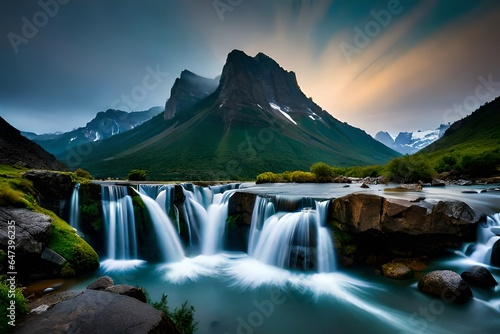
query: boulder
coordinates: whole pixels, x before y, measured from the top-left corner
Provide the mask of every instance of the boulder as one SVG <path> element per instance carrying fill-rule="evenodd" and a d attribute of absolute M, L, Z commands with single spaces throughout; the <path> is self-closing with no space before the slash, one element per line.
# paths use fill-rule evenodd
<path fill-rule="evenodd" d="M 48 243 L 52 232 L 51 219 L 49 216 L 31 211 L 24 208 L 14 208 L 2 207 L 0 210 L 0 245 L 6 249 L 8 245 L 9 237 L 9 231 L 14 231 L 8 227 L 15 226 L 15 238 L 16 254 L 41 254 L 43 250 Z M 10 221 L 15 221 L 15 225 L 8 225 Z"/>
<path fill-rule="evenodd" d="M 41 206 L 54 212 L 60 217 L 64 217 L 66 206 L 70 200 L 74 185 L 70 174 L 66 173 L 43 170 L 29 170 L 22 176 L 32 182 L 34 187 L 40 195 L 38 201 Z"/>
<path fill-rule="evenodd" d="M 494 244 L 492 248 L 491 257 L 490 261 L 491 265 L 495 266 L 500 267 L 500 239 L 494 243 Z"/>
<path fill-rule="evenodd" d="M 366 183 L 362 183 L 360 187 L 361 188 L 365 188 L 366 189 L 370 188 Z"/>
<path fill-rule="evenodd" d="M 92 333 L 96 334 L 119 333 L 170 333 L 175 334 L 179 333 L 174 323 L 160 311 L 149 305 L 127 296 L 103 291 L 85 290 L 72 298 L 61 300 L 41 314 L 32 314 L 16 327 L 16 333 L 24 334 L 45 333 Z"/>
<path fill-rule="evenodd" d="M 86 289 L 91 290 L 104 290 L 114 285 L 114 282 L 112 278 L 108 276 L 102 276 L 97 279 L 86 288 Z"/>
<path fill-rule="evenodd" d="M 148 302 L 147 301 L 146 296 L 144 292 L 141 288 L 132 286 L 125 284 L 119 284 L 121 285 L 117 285 L 111 286 L 105 289 L 105 291 L 127 296 L 134 298 L 144 303 Z"/>
<path fill-rule="evenodd" d="M 348 184 L 352 183 L 352 180 L 350 178 L 340 175 L 342 176 L 336 176 L 338 177 L 334 178 L 332 182 L 335 183 L 344 183 Z"/>
<path fill-rule="evenodd" d="M 474 266 L 469 270 L 462 272 L 461 276 L 463 280 L 470 284 L 484 289 L 488 289 L 493 288 L 499 284 L 497 282 L 491 273 L 487 268 L 480 266 Z"/>
<path fill-rule="evenodd" d="M 412 269 L 405 265 L 406 264 L 395 262 L 392 262 L 382 265 L 381 269 L 382 275 L 388 278 L 394 279 L 397 280 L 403 280 L 413 278 L 414 274 Z"/>
<path fill-rule="evenodd" d="M 418 283 L 418 289 L 425 293 L 439 298 L 446 303 L 454 303 L 461 304 L 467 302 L 474 297 L 470 288 L 457 273 L 449 270 L 437 270 L 428 273 L 421 278 Z"/>
<path fill-rule="evenodd" d="M 336 244 L 341 259 L 345 259 L 344 255 L 348 255 L 352 264 L 369 263 L 379 265 L 390 261 L 397 257 L 408 257 L 431 256 L 451 247 L 459 247 L 463 242 L 475 240 L 477 224 L 483 217 L 465 203 L 458 201 L 441 201 L 435 204 L 423 200 L 416 202 L 407 200 L 388 198 L 372 194 L 354 193 L 332 200 L 330 207 L 328 220 L 338 235 L 340 231 L 347 236 L 351 244 L 355 245 L 355 252 L 348 254 L 343 253 L 343 248 Z"/>
<path fill-rule="evenodd" d="M 233 216 L 237 215 L 238 219 L 237 224 L 243 224 L 250 225 L 251 223 L 252 215 L 256 197 L 257 195 L 252 193 L 240 192 L 235 192 L 230 198 L 228 204 L 228 216 Z"/>

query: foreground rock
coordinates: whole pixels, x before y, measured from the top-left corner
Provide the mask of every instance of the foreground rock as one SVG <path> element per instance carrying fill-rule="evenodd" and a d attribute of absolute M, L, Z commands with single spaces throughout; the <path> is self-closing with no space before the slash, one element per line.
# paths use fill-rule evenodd
<path fill-rule="evenodd" d="M 458 274 L 449 270 L 436 270 L 428 273 L 421 278 L 418 283 L 418 289 L 423 292 L 439 298 L 446 303 L 453 303 L 462 304 L 473 298 L 473 295 L 471 290 Z"/>
<path fill-rule="evenodd" d="M 397 199 L 386 198 L 375 195 L 358 193 L 345 196 L 333 200 L 330 206 L 329 221 L 333 227 L 336 240 L 336 245 L 340 254 L 340 260 L 346 264 L 353 263 L 368 263 L 378 264 L 391 261 L 396 257 L 410 257 L 429 256 L 451 247 L 459 247 L 463 242 L 475 240 L 476 232 L 476 224 L 482 219 L 481 215 L 465 203 L 458 201 L 440 201 L 434 205 L 425 201 L 413 202 Z"/>
<path fill-rule="evenodd" d="M 91 333 L 95 334 L 120 333 L 170 333 L 175 334 L 179 333 L 173 322 L 160 311 L 134 298 L 106 291 L 87 290 L 77 293 L 62 293 L 48 296 L 37 301 L 35 312 L 31 315 L 16 329 L 16 333 L 42 334 L 49 333 Z"/>
<path fill-rule="evenodd" d="M 484 289 L 488 289 L 493 288 L 498 285 L 497 281 L 495 279 L 488 269 L 484 267 L 480 266 L 476 266 L 462 273 L 461 276 L 463 280 L 470 284 Z"/>

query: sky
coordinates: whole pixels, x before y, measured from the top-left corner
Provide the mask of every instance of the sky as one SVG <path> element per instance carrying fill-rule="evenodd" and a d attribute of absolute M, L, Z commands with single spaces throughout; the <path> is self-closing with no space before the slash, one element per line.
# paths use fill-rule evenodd
<path fill-rule="evenodd" d="M 500 2 L 495 0 L 302 0 L 45 0 L 31 1 L 0 0 L 0 116 L 20 130 L 41 133 L 68 131 L 83 126 L 99 112 L 111 108 L 129 111 L 146 110 L 154 106 L 164 106 L 176 77 L 185 69 L 209 78 L 220 75 L 228 53 L 236 48 L 252 56 L 262 52 L 273 58 L 285 69 L 296 73 L 298 82 L 304 93 L 336 118 L 374 135 L 379 131 L 387 131 L 394 135 L 401 131 L 427 130 L 462 118 L 486 102 L 500 95 Z"/>

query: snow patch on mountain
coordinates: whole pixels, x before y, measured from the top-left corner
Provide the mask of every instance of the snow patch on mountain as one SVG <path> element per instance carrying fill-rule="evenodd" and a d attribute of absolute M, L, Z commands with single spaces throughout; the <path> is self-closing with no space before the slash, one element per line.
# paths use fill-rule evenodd
<path fill-rule="evenodd" d="M 443 136 L 449 125 L 441 124 L 436 130 L 420 130 L 413 132 L 401 132 L 396 136 L 391 135 L 390 133 L 381 131 L 376 134 L 375 139 L 392 149 L 403 154 L 413 154 L 434 142 Z"/>

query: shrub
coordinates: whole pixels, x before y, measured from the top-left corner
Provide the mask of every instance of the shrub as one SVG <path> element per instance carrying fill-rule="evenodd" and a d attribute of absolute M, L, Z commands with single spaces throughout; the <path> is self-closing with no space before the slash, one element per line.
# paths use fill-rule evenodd
<path fill-rule="evenodd" d="M 168 305 L 168 296 L 163 293 L 159 301 L 156 302 L 151 300 L 149 293 L 143 288 L 141 288 L 144 292 L 146 296 L 147 303 L 154 307 L 154 308 L 163 312 L 167 316 L 172 319 L 179 331 L 184 334 L 191 334 L 195 332 L 199 323 L 194 321 L 194 316 L 195 310 L 194 306 L 190 305 L 188 307 L 188 302 L 186 301 L 182 304 L 180 308 L 176 307 L 173 312 L 170 312 Z"/>
<path fill-rule="evenodd" d="M 316 178 L 314 174 L 309 172 L 297 171 L 295 171 L 290 174 L 290 180 L 291 182 L 302 183 L 312 183 L 316 182 Z"/>
<path fill-rule="evenodd" d="M 500 171 L 499 169 L 500 165 L 500 153 L 493 151 L 488 151 L 478 154 L 468 154 L 463 156 L 460 161 L 459 166 L 461 171 L 466 174 L 473 177 L 490 176 L 498 174 Z"/>
<path fill-rule="evenodd" d="M 256 181 L 257 184 L 264 183 L 275 183 L 282 182 L 284 181 L 280 175 L 270 172 L 264 172 L 266 173 L 262 173 L 257 176 Z"/>
<path fill-rule="evenodd" d="M 443 156 L 437 161 L 435 166 L 435 170 L 440 173 L 455 170 L 458 166 L 457 167 L 457 162 L 458 162 L 455 156 L 450 155 L 446 155 L 444 156 Z"/>
<path fill-rule="evenodd" d="M 145 181 L 147 176 L 147 172 L 146 170 L 138 169 L 133 169 L 135 170 L 131 170 L 128 175 L 127 178 L 129 181 Z"/>
<path fill-rule="evenodd" d="M 75 170 L 75 173 L 77 176 L 78 177 L 91 180 L 93 179 L 92 175 L 87 171 L 86 171 L 81 168 L 77 168 L 79 169 Z"/>
<path fill-rule="evenodd" d="M 314 174 L 315 177 L 318 182 L 330 182 L 333 180 L 334 176 L 334 171 L 332 167 L 325 163 L 321 162 L 316 162 L 318 163 L 313 164 L 310 168 L 311 173 Z"/>
<path fill-rule="evenodd" d="M 431 180 L 435 172 L 430 163 L 423 155 L 415 155 L 411 156 L 407 155 L 402 157 L 391 160 L 386 167 L 386 176 L 389 181 L 405 183 L 410 183 L 422 181 L 427 181 Z"/>

